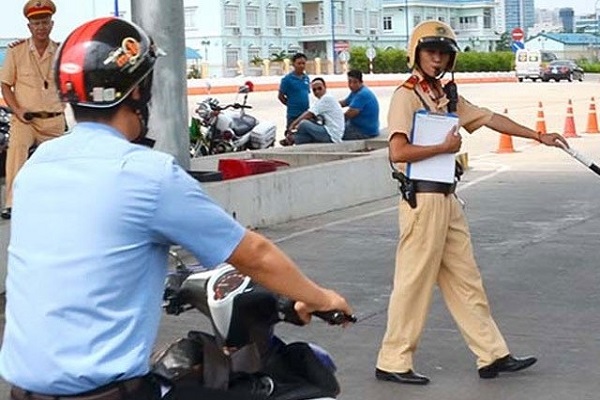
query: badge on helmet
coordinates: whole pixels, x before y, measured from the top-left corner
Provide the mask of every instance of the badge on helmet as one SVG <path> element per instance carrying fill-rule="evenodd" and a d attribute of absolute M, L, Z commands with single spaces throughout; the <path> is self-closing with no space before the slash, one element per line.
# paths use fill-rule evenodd
<path fill-rule="evenodd" d="M 24 16 L 28 19 L 34 17 L 44 17 L 49 15 L 53 15 L 56 11 L 56 7 L 54 3 L 50 0 L 30 0 L 26 2 L 23 8 L 23 12 Z"/>
<path fill-rule="evenodd" d="M 152 72 L 157 56 L 157 52 L 148 35 L 138 26 L 130 22 L 114 17 L 107 17 L 90 21 L 75 29 L 60 46 L 55 62 L 54 71 L 59 94 L 63 101 L 79 106 L 97 108 L 109 108 L 119 104 Z"/>

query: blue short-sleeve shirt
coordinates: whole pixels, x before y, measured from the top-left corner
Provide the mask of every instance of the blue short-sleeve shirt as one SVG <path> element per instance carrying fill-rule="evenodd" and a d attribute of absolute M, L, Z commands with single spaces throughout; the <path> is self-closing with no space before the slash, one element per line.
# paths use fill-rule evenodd
<path fill-rule="evenodd" d="M 157 334 L 161 312 L 161 300 L 170 244 L 179 244 L 188 249 L 207 267 L 215 266 L 228 258 L 243 238 L 245 230 L 206 195 L 198 183 L 176 164 L 171 156 L 128 142 L 120 133 L 106 125 L 80 122 L 69 135 L 43 143 L 18 174 L 14 184 L 14 198 L 8 261 L 6 324 L 0 356 L 0 374 L 11 383 L 32 392 L 67 395 L 84 392 L 112 382 L 146 374 L 149 369 L 149 359 Z"/>
<path fill-rule="evenodd" d="M 300 76 L 295 74 L 294 72 L 290 72 L 281 79 L 279 91 L 287 97 L 287 118 L 297 117 L 309 109 L 310 81 L 308 75 L 304 74 Z"/>
<path fill-rule="evenodd" d="M 351 92 L 345 101 L 349 108 L 352 108 L 360 111 L 357 116 L 349 120 L 350 124 L 356 127 L 365 135 L 374 137 L 379 135 L 379 106 L 377 98 L 371 90 L 366 86 L 362 86 L 357 92 Z"/>

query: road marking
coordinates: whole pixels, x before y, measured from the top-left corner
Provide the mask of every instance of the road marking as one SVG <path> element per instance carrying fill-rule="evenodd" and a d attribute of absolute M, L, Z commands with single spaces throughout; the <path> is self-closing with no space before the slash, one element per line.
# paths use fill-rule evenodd
<path fill-rule="evenodd" d="M 315 232 L 321 230 L 373 217 L 393 211 L 397 211 L 398 207 L 394 206 L 348 218 L 341 219 L 308 229 L 295 232 L 272 241 L 275 243 L 281 243 L 292 239 L 310 234 Z M 460 192 L 475 185 L 492 178 L 499 174 L 510 170 L 510 167 L 502 164 L 489 163 L 488 165 L 496 169 L 491 172 L 483 176 L 461 185 L 457 191 Z"/>

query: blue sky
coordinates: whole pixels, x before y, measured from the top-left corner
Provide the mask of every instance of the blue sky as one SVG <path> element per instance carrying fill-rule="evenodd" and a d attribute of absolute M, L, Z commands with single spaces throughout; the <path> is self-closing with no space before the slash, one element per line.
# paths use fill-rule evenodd
<path fill-rule="evenodd" d="M 595 0 L 534 0 L 535 8 L 543 8 L 552 9 L 557 8 L 570 7 L 574 9 L 576 15 L 591 14 L 595 13 L 594 6 L 596 2 Z M 598 1 L 598 5 L 600 8 L 600 1 Z"/>
<path fill-rule="evenodd" d="M 114 12 L 115 0 L 53 0 L 57 8 L 57 12 L 54 16 L 55 25 L 51 37 L 55 40 L 60 41 L 64 40 L 71 31 L 82 23 L 95 17 L 105 16 Z M 2 0 L 2 11 L 0 14 L 0 38 L 26 37 L 30 36 L 27 26 L 27 21 L 22 13 L 23 6 L 27 0 Z M 118 0 L 119 11 L 128 11 L 130 7 L 130 0 Z"/>

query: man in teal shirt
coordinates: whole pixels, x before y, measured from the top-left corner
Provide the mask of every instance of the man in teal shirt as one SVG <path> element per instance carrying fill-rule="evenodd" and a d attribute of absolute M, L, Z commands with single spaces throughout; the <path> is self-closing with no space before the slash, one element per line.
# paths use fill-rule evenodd
<path fill-rule="evenodd" d="M 291 138 L 288 139 L 288 129 L 291 123 L 308 110 L 309 106 L 310 81 L 308 76 L 305 72 L 307 58 L 305 54 L 301 53 L 296 53 L 292 58 L 293 70 L 282 78 L 280 85 L 278 96 L 279 101 L 287 107 L 286 118 L 286 138 L 280 142 L 283 146 L 292 144 Z"/>

